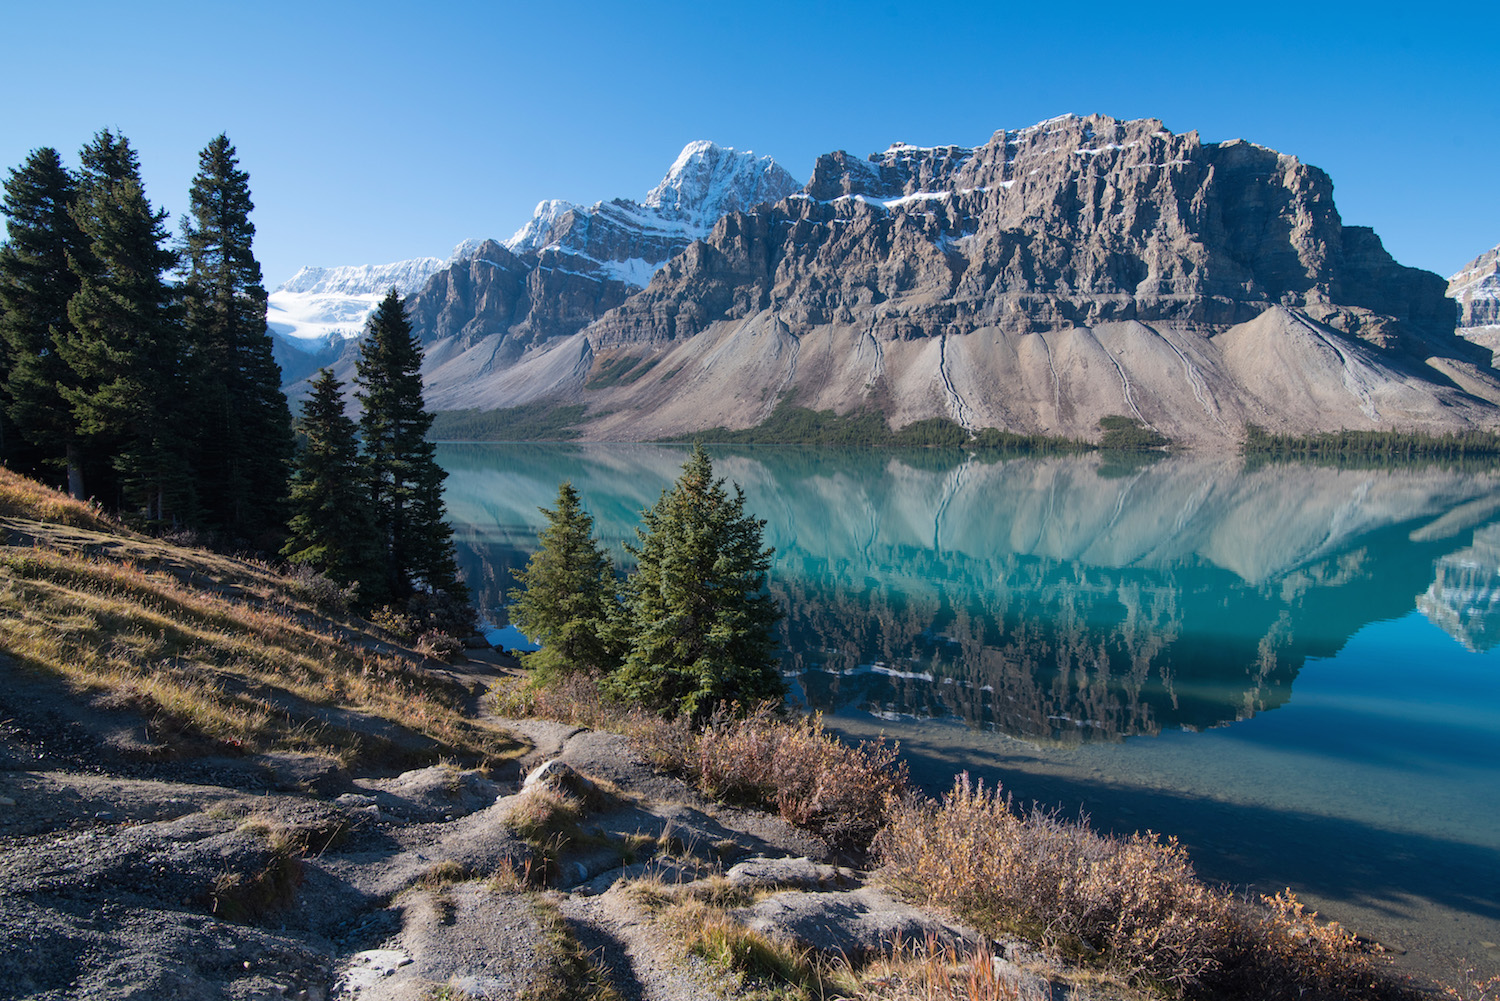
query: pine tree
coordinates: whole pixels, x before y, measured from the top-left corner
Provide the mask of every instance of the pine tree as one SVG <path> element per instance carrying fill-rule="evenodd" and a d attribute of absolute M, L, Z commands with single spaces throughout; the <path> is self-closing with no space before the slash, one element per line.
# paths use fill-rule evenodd
<path fill-rule="evenodd" d="M 737 485 L 730 497 L 722 479 L 714 481 L 709 456 L 696 445 L 677 481 L 643 517 L 645 529 L 638 529 L 638 546 L 628 547 L 639 563 L 636 571 L 627 579 L 624 596 L 632 646 L 623 666 L 606 680 L 606 692 L 659 710 L 682 711 L 700 720 L 723 701 L 737 701 L 746 707 L 784 694 L 784 686 L 775 669 L 773 627 L 780 614 L 765 589 L 773 549 L 762 549 L 763 522 L 744 512 L 744 494 Z"/>
<path fill-rule="evenodd" d="M 281 553 L 289 560 L 315 569 L 343 586 L 358 582 L 361 603 L 374 604 L 384 600 L 385 568 L 365 471 L 359 455 L 355 423 L 345 413 L 340 383 L 326 367 L 313 382 L 298 427 L 306 441 L 297 458 L 290 493 L 290 537 Z"/>
<path fill-rule="evenodd" d="M 59 351 L 77 379 L 75 385 L 61 387 L 83 440 L 112 455 L 129 499 L 137 503 L 148 519 L 160 521 L 182 517 L 193 509 L 182 409 L 186 395 L 182 375 L 180 323 L 174 293 L 164 277 L 176 264 L 176 254 L 166 246 L 165 213 L 153 211 L 144 194 L 137 158 L 126 140 L 104 130 L 82 152 L 84 172 L 72 215 L 88 244 L 88 254 L 68 258 L 80 285 L 67 306 L 71 327 L 58 342 Z"/>
<path fill-rule="evenodd" d="M 526 666 L 543 674 L 589 671 L 605 673 L 618 666 L 621 654 L 610 638 L 612 621 L 616 612 L 616 583 L 612 562 L 592 537 L 593 519 L 582 509 L 577 492 L 566 482 L 559 487 L 556 509 L 541 509 L 549 524 L 539 534 L 540 547 L 524 569 L 511 572 L 524 589 L 511 591 L 510 619 L 527 637 L 540 643 L 542 649 L 522 656 Z"/>
<path fill-rule="evenodd" d="M 196 415 L 194 459 L 198 498 L 208 523 L 249 538 L 283 522 L 288 466 L 293 450 L 290 417 L 266 325 L 266 293 L 251 244 L 256 230 L 248 217 L 253 208 L 246 172 L 239 170 L 234 145 L 221 133 L 200 154 L 200 168 L 190 192 L 191 220 L 184 222 L 184 249 L 188 270 L 183 286 L 188 359 Z"/>
<path fill-rule="evenodd" d="M 458 578 L 451 529 L 443 519 L 442 484 L 447 475 L 435 461 L 435 446 L 425 438 L 434 417 L 424 407 L 420 369 L 422 349 L 407 320 L 401 297 L 392 289 L 371 316 L 356 365 L 358 396 L 363 408 L 359 424 L 379 529 L 385 545 L 388 589 L 395 598 L 404 599 L 420 588 L 442 592 L 466 600 L 469 591 Z"/>
<path fill-rule="evenodd" d="M 5 408 L 0 420 L 0 454 L 31 469 L 41 461 L 72 455 L 77 470 L 77 442 L 72 414 L 58 387 L 72 383 L 72 373 L 57 350 L 57 343 L 71 328 L 67 305 L 80 284 L 68 265 L 69 255 L 83 256 L 85 242 L 69 211 L 77 195 L 77 183 L 53 148 L 35 150 L 21 167 L 12 169 L 4 187 L 3 211 L 7 219 L 8 241 L 0 246 L 0 384 L 0 396 Z M 75 496 L 81 497 L 81 481 L 75 483 Z M 21 440 L 33 447 L 24 450 Z"/>

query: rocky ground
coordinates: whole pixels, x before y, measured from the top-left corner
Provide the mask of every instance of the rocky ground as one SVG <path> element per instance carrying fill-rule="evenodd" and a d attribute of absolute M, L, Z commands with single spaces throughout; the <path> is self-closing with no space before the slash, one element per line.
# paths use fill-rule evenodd
<path fill-rule="evenodd" d="M 973 932 L 902 903 L 870 874 L 837 866 L 823 842 L 770 816 L 718 805 L 640 761 L 622 737 L 537 721 L 499 721 L 530 743 L 533 749 L 504 775 L 438 765 L 388 776 L 349 774 L 324 758 L 286 754 L 141 764 L 97 754 L 100 738 L 16 677 L 0 696 L 0 997 L 42 999 L 355 998 L 372 999 L 607 997 L 672 1000 L 743 995 L 748 985 L 682 947 L 689 924 L 717 915 L 776 939 L 856 961 L 893 940 L 973 942 Z M 1033 955 L 1024 968 L 997 957 L 994 968 L 1021 997 L 1053 994 L 1045 965 Z M 548 819 L 545 807 L 565 797 L 582 811 Z M 494 669 L 470 664 L 466 683 L 494 680 Z"/>

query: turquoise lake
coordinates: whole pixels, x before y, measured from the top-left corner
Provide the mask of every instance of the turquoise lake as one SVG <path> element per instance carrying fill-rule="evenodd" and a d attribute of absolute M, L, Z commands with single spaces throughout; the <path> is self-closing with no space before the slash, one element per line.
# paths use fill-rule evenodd
<path fill-rule="evenodd" d="M 779 635 L 792 696 L 847 736 L 899 738 L 915 779 L 936 795 L 964 770 L 1027 801 L 1087 814 L 1101 830 L 1149 829 L 1182 838 L 1204 877 L 1259 893 L 1290 887 L 1325 913 L 1399 951 L 1415 969 L 1452 979 L 1466 966 L 1500 973 L 1500 472 L 1441 469 L 1352 470 L 1304 465 L 1247 466 L 1239 457 L 1169 457 L 1146 463 L 1097 456 L 989 459 L 948 452 L 837 451 L 767 447 L 711 449 L 717 474 L 739 484 L 776 554 L 770 587 L 786 614 Z M 645 445 L 445 445 L 438 447 L 461 566 L 486 614 L 499 625 L 511 568 L 524 565 L 561 481 L 572 481 L 618 564 L 645 508 L 677 477 L 686 447 Z"/>

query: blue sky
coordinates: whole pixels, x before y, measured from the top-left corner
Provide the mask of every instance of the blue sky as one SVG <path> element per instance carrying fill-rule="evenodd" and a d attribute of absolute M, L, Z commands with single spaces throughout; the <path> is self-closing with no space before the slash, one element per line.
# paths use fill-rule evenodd
<path fill-rule="evenodd" d="M 1344 222 L 1374 226 L 1398 261 L 1447 274 L 1500 240 L 1500 92 L 1500 4 L 1173 4 L 831 3 L 434 2 L 430 3 L 7 3 L 0 4 L 7 95 L 0 103 L 0 167 L 17 166 L 34 147 L 53 145 L 70 158 L 102 126 L 120 129 L 138 148 L 152 204 L 181 214 L 200 149 L 221 130 L 236 143 L 256 201 L 257 251 L 271 287 L 305 264 L 359 264 L 446 253 L 465 237 L 509 237 L 543 197 L 581 201 L 645 194 L 687 141 L 703 138 L 773 156 L 804 180 L 818 154 L 839 148 L 865 156 L 894 142 L 979 144 L 1000 128 L 1016 128 L 1066 112 L 1160 118 L 1173 132 L 1196 130 L 1208 141 L 1246 137 L 1328 170 Z"/>

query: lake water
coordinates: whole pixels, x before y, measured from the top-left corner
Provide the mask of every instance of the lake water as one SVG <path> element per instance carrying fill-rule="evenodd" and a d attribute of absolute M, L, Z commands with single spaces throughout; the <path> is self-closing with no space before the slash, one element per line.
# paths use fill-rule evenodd
<path fill-rule="evenodd" d="M 1237 457 L 1171 457 L 1149 464 L 1091 456 L 986 460 L 959 453 L 712 448 L 716 472 L 741 485 L 776 554 L 771 586 L 786 612 L 780 638 L 793 695 L 846 735 L 897 737 L 917 780 L 937 794 L 963 769 L 1028 800 L 1087 814 L 1101 830 L 1149 829 L 1181 837 L 1206 878 L 1264 893 L 1290 886 L 1323 912 L 1409 955 L 1411 967 L 1451 979 L 1466 966 L 1500 973 L 1500 473 L 1462 470 L 1343 470 L 1302 465 L 1247 466 Z M 481 606 L 500 624 L 511 568 L 524 565 L 561 481 L 571 479 L 618 564 L 644 509 L 676 478 L 687 448 L 649 445 L 450 445 L 439 446 L 461 564 Z"/>

